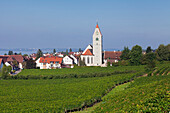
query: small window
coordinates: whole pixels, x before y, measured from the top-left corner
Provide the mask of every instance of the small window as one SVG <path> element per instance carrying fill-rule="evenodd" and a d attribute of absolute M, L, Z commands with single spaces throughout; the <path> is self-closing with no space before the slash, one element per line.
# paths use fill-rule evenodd
<path fill-rule="evenodd" d="M 96 38 L 96 41 L 100 40 L 98 39 L 100 38 Z"/>

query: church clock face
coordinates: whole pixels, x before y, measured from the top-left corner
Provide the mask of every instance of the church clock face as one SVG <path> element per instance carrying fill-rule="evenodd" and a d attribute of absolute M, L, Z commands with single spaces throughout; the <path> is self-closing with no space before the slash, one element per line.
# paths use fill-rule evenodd
<path fill-rule="evenodd" d="M 97 37 L 96 40 L 97 41 L 100 39 Z"/>

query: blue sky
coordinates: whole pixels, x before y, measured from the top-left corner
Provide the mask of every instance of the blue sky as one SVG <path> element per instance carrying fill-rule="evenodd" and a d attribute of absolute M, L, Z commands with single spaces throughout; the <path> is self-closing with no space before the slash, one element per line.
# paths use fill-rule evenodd
<path fill-rule="evenodd" d="M 151 46 L 153 48 L 157 48 L 161 44 L 167 45 L 170 41 L 170 0 L 103 0 L 0 0 L 0 48 L 85 48 L 87 45 L 92 43 L 92 37 L 96 24 L 97 19 L 103 36 L 104 49 L 110 48 L 119 49 L 123 49 L 124 46 L 128 46 L 130 48 L 137 44 L 141 46 L 145 49 L 147 46 Z"/>

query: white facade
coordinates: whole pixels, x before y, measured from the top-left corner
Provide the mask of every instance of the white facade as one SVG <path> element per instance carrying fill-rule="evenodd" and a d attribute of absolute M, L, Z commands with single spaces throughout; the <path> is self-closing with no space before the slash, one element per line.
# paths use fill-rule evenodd
<path fill-rule="evenodd" d="M 99 25 L 97 25 L 94 32 L 93 37 L 93 48 L 94 60 L 94 64 L 95 66 L 99 66 L 102 65 L 102 35 L 98 26 Z"/>
<path fill-rule="evenodd" d="M 94 66 L 94 56 L 92 55 L 81 55 L 81 60 L 83 60 L 85 62 L 86 66 Z"/>
<path fill-rule="evenodd" d="M 61 64 L 57 63 L 56 64 L 48 63 L 40 63 L 39 67 L 40 65 L 40 69 L 50 69 L 61 68 Z"/>
<path fill-rule="evenodd" d="M 40 61 L 39 63 L 40 59 L 39 57 L 36 61 L 36 67 L 40 67 L 41 65 Z"/>
<path fill-rule="evenodd" d="M 74 64 L 78 64 L 78 60 L 74 55 L 70 55 L 70 57 L 74 60 Z"/>
<path fill-rule="evenodd" d="M 72 65 L 74 62 L 74 60 L 68 56 L 65 56 L 63 59 L 63 63 L 65 64 Z"/>

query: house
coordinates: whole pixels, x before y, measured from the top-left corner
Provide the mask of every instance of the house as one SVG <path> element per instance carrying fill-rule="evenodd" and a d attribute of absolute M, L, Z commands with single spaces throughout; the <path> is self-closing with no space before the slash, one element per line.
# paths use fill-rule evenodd
<path fill-rule="evenodd" d="M 63 59 L 63 64 L 69 65 L 78 64 L 78 59 L 73 55 L 68 55 L 70 56 L 66 55 Z"/>
<path fill-rule="evenodd" d="M 3 67 L 4 63 L 2 58 L 0 58 L 0 69 Z"/>
<path fill-rule="evenodd" d="M 63 64 L 69 65 L 73 65 L 74 63 L 74 59 L 67 55 L 63 58 Z"/>
<path fill-rule="evenodd" d="M 41 69 L 52 69 L 61 68 L 61 65 L 63 58 L 58 57 L 54 56 L 51 57 L 51 56 L 47 57 L 40 57 L 36 62 L 36 66 L 40 68 Z"/>
<path fill-rule="evenodd" d="M 119 61 L 120 59 L 120 57 L 122 53 L 121 51 L 104 51 L 104 63 L 108 64 L 106 63 L 110 62 L 111 66 L 113 62 L 114 63 L 115 63 Z"/>
<path fill-rule="evenodd" d="M 102 35 L 99 27 L 97 23 L 95 30 L 93 34 L 93 45 L 88 45 L 86 49 L 85 49 L 80 57 L 82 61 L 85 61 L 83 62 L 87 65 L 85 66 L 102 66 L 103 62 L 103 53 L 102 55 L 103 47 L 103 37 Z"/>
<path fill-rule="evenodd" d="M 23 68 L 22 64 L 24 59 L 23 59 L 22 55 L 0 55 L 0 58 L 2 58 L 4 62 L 5 65 L 8 66 L 12 66 L 13 70 L 14 69 L 17 67 L 15 63 L 14 65 L 14 62 L 15 60 L 18 66 L 18 68 L 22 69 Z"/>

